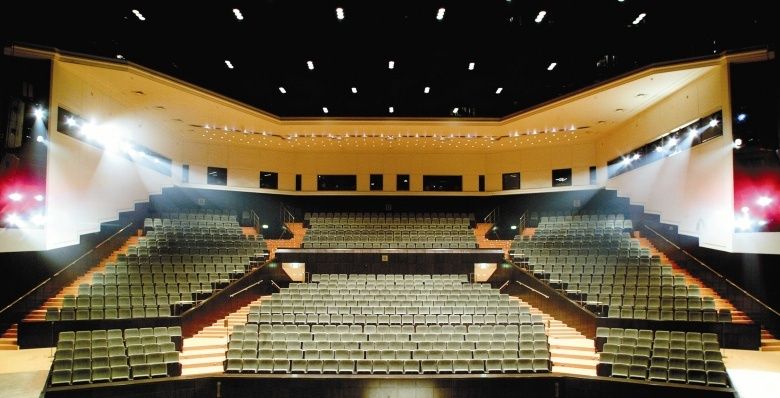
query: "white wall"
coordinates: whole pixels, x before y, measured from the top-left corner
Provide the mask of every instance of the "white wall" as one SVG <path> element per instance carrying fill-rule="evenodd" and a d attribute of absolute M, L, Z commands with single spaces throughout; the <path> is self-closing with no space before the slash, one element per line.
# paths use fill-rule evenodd
<path fill-rule="evenodd" d="M 56 131 L 57 110 L 59 106 L 86 118 L 94 118 L 97 124 L 110 126 L 109 132 L 148 146 L 171 145 L 165 141 L 165 132 L 153 125 L 145 126 L 137 121 L 121 101 L 119 96 L 108 87 L 99 87 L 71 72 L 68 64 L 53 61 L 50 119 L 50 135 L 47 172 L 47 212 L 46 245 L 48 249 L 77 244 L 81 234 L 98 231 L 101 222 L 116 220 L 119 212 L 133 210 L 135 203 L 148 202 L 150 194 L 161 193 L 163 187 L 172 185 L 171 178 L 137 165 L 131 161 L 60 133 Z"/>
<path fill-rule="evenodd" d="M 598 147 L 601 166 L 606 166 L 606 161 L 652 141 L 679 126 L 722 109 L 724 122 L 724 135 L 668 158 L 635 169 L 608 180 L 607 188 L 617 190 L 619 196 L 628 197 L 631 203 L 644 206 L 646 212 L 660 215 L 662 222 L 677 225 L 680 233 L 699 237 L 701 246 L 728 251 L 732 251 L 733 211 L 733 173 L 731 140 L 730 110 L 728 106 L 728 81 L 726 67 L 718 67 L 617 128 L 601 140 Z"/>

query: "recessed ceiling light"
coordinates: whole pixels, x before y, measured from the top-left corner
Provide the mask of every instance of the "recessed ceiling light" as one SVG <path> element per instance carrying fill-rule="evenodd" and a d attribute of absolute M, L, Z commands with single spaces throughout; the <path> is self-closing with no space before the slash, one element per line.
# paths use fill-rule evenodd
<path fill-rule="evenodd" d="M 329 111 L 327 107 L 322 107 L 322 109 L 323 113 L 328 114 Z"/>
<path fill-rule="evenodd" d="M 351 92 L 354 94 L 358 93 L 357 92 L 357 88 L 355 87 L 351 87 Z"/>
<path fill-rule="evenodd" d="M 392 70 L 393 69 L 394 69 L 395 62 L 391 60 L 388 63 L 388 68 Z"/>
<path fill-rule="evenodd" d="M 640 23 L 646 16 L 646 13 L 640 13 L 637 17 L 633 22 L 634 25 L 636 25 Z"/>
<path fill-rule="evenodd" d="M 226 66 L 230 69 L 234 69 L 234 68 L 233 64 L 228 60 L 223 61 L 225 62 Z"/>
<path fill-rule="evenodd" d="M 474 70 L 475 66 L 475 62 L 470 62 L 468 65 L 468 70 Z"/>
<path fill-rule="evenodd" d="M 557 63 L 556 62 L 552 62 L 552 64 L 551 62 L 547 69 L 548 71 L 552 71 L 557 65 Z"/>
<path fill-rule="evenodd" d="M 391 113 L 394 113 L 394 107 L 392 106 L 390 106 L 388 110 L 390 114 Z"/>
<path fill-rule="evenodd" d="M 240 10 L 236 8 L 235 8 L 232 10 L 235 16 L 238 21 L 242 21 L 244 18 Z"/>
<path fill-rule="evenodd" d="M 313 61 L 310 60 L 306 62 L 307 66 L 309 70 L 314 70 L 314 66 Z"/>
<path fill-rule="evenodd" d="M 441 7 L 443 8 L 439 8 L 436 17 L 436 19 L 440 21 L 443 20 L 445 12 L 445 8 Z"/>
<path fill-rule="evenodd" d="M 542 10 L 541 12 L 540 10 L 537 16 L 536 15 L 535 22 L 540 24 L 546 15 L 546 11 Z"/>
<path fill-rule="evenodd" d="M 430 87 L 428 86 L 427 85 L 424 89 L 424 93 L 426 93 L 426 94 L 430 92 Z"/>
<path fill-rule="evenodd" d="M 343 8 L 339 7 L 337 8 L 336 9 L 336 15 L 338 20 L 343 20 L 344 18 L 344 12 Z"/>
<path fill-rule="evenodd" d="M 498 87 L 495 92 L 496 94 L 500 94 L 503 90 L 503 88 L 502 87 Z"/>
<path fill-rule="evenodd" d="M 286 94 L 287 92 L 285 88 L 281 86 L 278 88 L 279 90 L 282 94 Z"/>
<path fill-rule="evenodd" d="M 144 21 L 146 20 L 144 16 L 136 9 L 133 9 L 132 11 L 139 20 Z"/>

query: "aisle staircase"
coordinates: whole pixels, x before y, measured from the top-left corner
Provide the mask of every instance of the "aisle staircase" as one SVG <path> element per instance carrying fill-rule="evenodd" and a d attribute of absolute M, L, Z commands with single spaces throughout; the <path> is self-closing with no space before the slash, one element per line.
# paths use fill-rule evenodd
<path fill-rule="evenodd" d="M 265 239 L 267 245 L 269 250 L 269 258 L 274 258 L 276 249 L 281 248 L 299 248 L 302 246 L 303 240 L 307 230 L 302 223 L 286 223 L 287 228 L 294 236 L 290 239 L 269 239 Z"/>
<path fill-rule="evenodd" d="M 511 245 L 512 240 L 493 240 L 486 237 L 493 227 L 493 223 L 477 223 L 473 231 L 479 248 L 483 248 L 502 249 L 504 252 L 504 258 L 508 257 L 509 250 Z"/>
<path fill-rule="evenodd" d="M 259 305 L 264 297 L 260 297 L 239 309 L 216 321 L 211 325 L 206 327 L 190 338 L 185 338 L 183 342 L 183 349 L 180 359 L 182 366 L 182 376 L 215 373 L 222 373 L 226 354 L 228 339 L 234 325 L 242 325 L 246 323 L 250 306 Z"/>
<path fill-rule="evenodd" d="M 659 255 L 662 262 L 670 264 L 676 274 L 684 276 L 686 284 L 698 286 L 702 296 L 711 297 L 715 299 L 715 305 L 717 309 L 729 309 L 732 314 L 733 323 L 753 323 L 753 321 L 743 312 L 735 308 L 733 304 L 728 300 L 722 297 L 715 291 L 706 285 L 699 279 L 690 274 L 686 269 L 681 267 L 654 246 L 648 239 L 644 237 L 637 231 L 633 236 L 639 240 L 641 246 L 650 249 L 652 255 Z M 780 351 L 780 340 L 776 339 L 768 330 L 761 329 L 761 351 Z"/>
<path fill-rule="evenodd" d="M 553 372 L 587 376 L 596 376 L 596 366 L 598 362 L 598 355 L 595 351 L 594 340 L 588 339 L 573 328 L 547 314 L 520 299 L 512 297 L 520 304 L 531 307 L 531 314 L 539 314 L 543 318 L 549 340 L 552 366 Z"/>

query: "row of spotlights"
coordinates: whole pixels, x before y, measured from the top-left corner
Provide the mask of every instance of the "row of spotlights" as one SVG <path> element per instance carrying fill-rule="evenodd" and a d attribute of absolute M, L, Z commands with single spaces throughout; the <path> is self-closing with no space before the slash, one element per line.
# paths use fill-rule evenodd
<path fill-rule="evenodd" d="M 30 217 L 29 220 L 24 220 L 22 217 L 15 213 L 12 213 L 6 217 L 6 223 L 13 226 L 24 228 L 28 226 L 28 222 L 33 225 L 38 227 L 42 226 L 46 224 L 46 218 L 41 214 L 35 214 Z"/>
<path fill-rule="evenodd" d="M 18 192 L 14 192 L 8 195 L 8 199 L 15 202 L 18 202 L 24 199 L 24 195 Z M 44 200 L 44 196 L 40 194 L 38 194 L 33 197 L 36 201 L 40 202 Z"/>

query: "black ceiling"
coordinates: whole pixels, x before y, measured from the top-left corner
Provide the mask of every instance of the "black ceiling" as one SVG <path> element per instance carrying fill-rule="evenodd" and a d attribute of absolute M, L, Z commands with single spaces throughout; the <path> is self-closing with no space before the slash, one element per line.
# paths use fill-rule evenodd
<path fill-rule="evenodd" d="M 151 1 L 55 2 L 15 1 L 5 5 L 5 41 L 40 45 L 111 58 L 121 54 L 126 60 L 175 76 L 283 117 L 323 116 L 323 106 L 329 109 L 328 116 L 381 117 L 446 117 L 457 107 L 459 117 L 501 117 L 651 63 L 702 56 L 755 46 L 774 48 L 773 15 L 767 8 L 771 2 L 757 1 L 724 2 L 651 0 L 555 1 L 502 0 L 446 1 L 403 0 L 383 1 L 357 0 L 276 0 L 193 2 L 158 0 Z M 346 18 L 338 21 L 335 8 L 342 7 Z M 542 9 L 547 13 L 540 24 L 533 21 Z M 443 20 L 436 20 L 437 9 L 446 8 Z M 238 22 L 232 8 L 238 8 L 245 19 Z M 640 23 L 632 24 L 641 12 L 647 15 Z M 315 70 L 307 70 L 307 60 L 314 61 Z M 395 69 L 388 70 L 388 60 L 395 60 Z M 469 72 L 467 63 L 475 61 L 475 69 Z M 137 9 L 146 20 L 136 17 L 132 10 Z M 546 70 L 552 61 L 558 63 L 552 71 Z M 224 61 L 229 60 L 235 68 L 229 70 Z M 423 92 L 426 85 L 432 89 L 428 95 Z"/>

